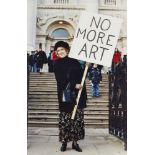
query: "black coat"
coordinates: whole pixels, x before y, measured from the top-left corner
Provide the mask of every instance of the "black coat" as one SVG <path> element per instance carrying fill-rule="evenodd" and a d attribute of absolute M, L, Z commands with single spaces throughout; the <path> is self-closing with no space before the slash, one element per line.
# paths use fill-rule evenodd
<path fill-rule="evenodd" d="M 72 112 L 74 105 L 74 104 L 63 102 L 62 101 L 62 93 L 63 91 L 66 87 L 69 81 L 71 84 L 71 90 L 73 90 L 76 92 L 76 96 L 78 94 L 78 90 L 74 88 L 76 84 L 80 84 L 82 79 L 83 74 L 83 70 L 79 62 L 75 59 L 70 58 L 68 57 L 64 57 L 66 58 L 59 59 L 55 61 L 54 66 L 54 71 L 57 83 L 58 98 L 59 104 L 59 109 L 62 113 L 62 111 L 68 112 Z M 86 106 L 87 95 L 86 90 L 85 83 L 84 85 L 79 102 L 78 107 L 81 108 L 85 108 Z"/>
<path fill-rule="evenodd" d="M 49 72 L 53 72 L 53 60 L 51 60 L 51 53 L 48 58 L 48 70 Z"/>
<path fill-rule="evenodd" d="M 37 58 L 37 68 L 43 68 L 43 64 L 46 64 L 47 62 L 47 57 L 45 52 L 44 51 L 40 51 L 36 54 Z"/>
<path fill-rule="evenodd" d="M 30 55 L 29 59 L 29 63 L 31 66 L 37 62 L 37 57 L 34 53 L 34 55 Z"/>
<path fill-rule="evenodd" d="M 96 68 L 93 67 L 89 70 L 88 75 L 89 80 L 91 80 L 93 84 L 99 84 L 100 82 L 101 80 L 102 82 L 102 77 L 101 70 L 100 69 L 96 67 Z"/>

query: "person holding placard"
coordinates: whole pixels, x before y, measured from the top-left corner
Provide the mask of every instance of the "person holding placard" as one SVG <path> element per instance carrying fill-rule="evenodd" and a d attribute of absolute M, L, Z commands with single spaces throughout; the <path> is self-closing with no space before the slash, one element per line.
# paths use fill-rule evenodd
<path fill-rule="evenodd" d="M 56 52 L 58 59 L 55 61 L 54 66 L 54 71 L 57 83 L 58 100 L 59 104 L 59 108 L 60 112 L 59 117 L 59 141 L 63 143 L 60 149 L 62 152 L 66 151 L 67 143 L 71 141 L 73 142 L 72 144 L 72 148 L 79 152 L 82 152 L 82 150 L 77 143 L 78 140 L 83 139 L 84 139 L 85 134 L 84 121 L 84 109 L 86 106 L 87 94 L 85 84 L 82 88 L 80 83 L 83 75 L 83 70 L 78 60 L 71 58 L 68 57 L 69 51 L 70 49 L 68 43 L 62 41 L 58 41 L 55 45 L 54 49 Z M 66 100 L 63 93 L 66 88 L 69 84 L 70 86 L 70 91 L 75 92 L 75 96 L 77 96 L 78 90 L 82 89 L 80 100 L 78 105 L 78 109 L 74 120 L 71 119 L 72 113 L 74 106 L 76 103 L 76 101 L 72 102 L 66 102 Z"/>

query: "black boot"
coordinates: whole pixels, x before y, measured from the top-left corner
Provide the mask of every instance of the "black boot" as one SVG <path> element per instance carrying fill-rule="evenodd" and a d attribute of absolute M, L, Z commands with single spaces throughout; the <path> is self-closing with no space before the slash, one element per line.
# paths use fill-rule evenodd
<path fill-rule="evenodd" d="M 77 143 L 72 143 L 72 149 L 74 149 L 79 152 L 82 152 L 82 150 Z"/>
<path fill-rule="evenodd" d="M 66 151 L 67 143 L 62 143 L 62 145 L 60 149 L 62 152 Z"/>

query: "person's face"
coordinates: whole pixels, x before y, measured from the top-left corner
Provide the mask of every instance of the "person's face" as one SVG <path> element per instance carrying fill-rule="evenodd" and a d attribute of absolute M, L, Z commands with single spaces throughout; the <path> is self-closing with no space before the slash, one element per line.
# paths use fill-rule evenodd
<path fill-rule="evenodd" d="M 118 50 L 118 48 L 115 48 L 115 52 L 119 51 Z"/>
<path fill-rule="evenodd" d="M 57 55 L 59 58 L 63 58 L 67 56 L 68 55 L 68 51 L 63 47 L 58 47 L 56 53 L 57 51 Z"/>

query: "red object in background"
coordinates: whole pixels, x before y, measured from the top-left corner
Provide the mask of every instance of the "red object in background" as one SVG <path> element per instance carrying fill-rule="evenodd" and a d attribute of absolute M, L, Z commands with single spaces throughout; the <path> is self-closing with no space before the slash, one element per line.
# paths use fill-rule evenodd
<path fill-rule="evenodd" d="M 51 59 L 54 61 L 58 59 L 58 58 L 55 51 L 53 51 L 52 54 Z"/>
<path fill-rule="evenodd" d="M 117 51 L 117 52 L 114 53 L 112 62 L 117 63 L 121 61 L 121 53 Z"/>

